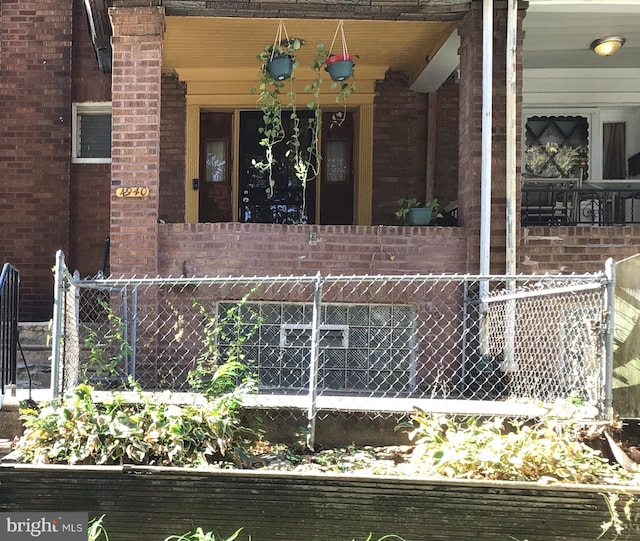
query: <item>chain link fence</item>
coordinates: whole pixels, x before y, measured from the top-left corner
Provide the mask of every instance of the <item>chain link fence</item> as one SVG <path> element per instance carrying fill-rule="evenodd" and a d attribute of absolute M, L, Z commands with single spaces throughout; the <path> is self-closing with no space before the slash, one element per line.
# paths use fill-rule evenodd
<path fill-rule="evenodd" d="M 310 418 L 324 411 L 366 412 L 370 416 L 410 411 L 414 405 L 430 403 L 455 413 L 460 405 L 500 403 L 505 413 L 517 414 L 516 404 L 549 404 L 561 399 L 571 399 L 592 407 L 598 416 L 606 413 L 608 397 L 608 336 L 612 281 L 605 274 L 538 276 L 407 275 L 403 276 L 319 276 L 134 279 L 79 279 L 68 272 L 59 253 L 54 322 L 54 387 L 60 393 L 86 380 L 99 389 L 122 387 L 131 376 L 146 390 L 192 391 L 194 369 L 205 365 L 210 367 L 238 359 L 256 380 L 259 392 L 247 399 L 254 406 L 284 410 L 309 410 Z"/>

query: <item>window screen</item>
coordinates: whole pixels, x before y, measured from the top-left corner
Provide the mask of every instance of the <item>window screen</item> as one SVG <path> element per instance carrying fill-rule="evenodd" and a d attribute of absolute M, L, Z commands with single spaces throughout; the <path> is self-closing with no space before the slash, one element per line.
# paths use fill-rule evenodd
<path fill-rule="evenodd" d="M 77 135 L 78 139 L 78 158 L 111 158 L 111 115 L 107 114 L 100 114 L 80 113 L 78 116 L 78 131 Z"/>

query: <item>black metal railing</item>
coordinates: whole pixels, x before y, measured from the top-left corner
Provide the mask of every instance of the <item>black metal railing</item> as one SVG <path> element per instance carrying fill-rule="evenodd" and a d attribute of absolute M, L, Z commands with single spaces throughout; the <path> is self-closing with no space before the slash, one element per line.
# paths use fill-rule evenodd
<path fill-rule="evenodd" d="M 15 387 L 17 367 L 17 353 L 19 333 L 18 322 L 19 271 L 9 263 L 5 263 L 0 275 L 0 392 L 4 395 L 6 386 L 10 385 Z"/>
<path fill-rule="evenodd" d="M 640 224 L 640 189 L 615 189 L 567 188 L 561 185 L 555 186 L 524 186 L 522 191 L 521 210 L 521 222 L 523 226 L 538 225 L 576 225 L 595 226 Z"/>

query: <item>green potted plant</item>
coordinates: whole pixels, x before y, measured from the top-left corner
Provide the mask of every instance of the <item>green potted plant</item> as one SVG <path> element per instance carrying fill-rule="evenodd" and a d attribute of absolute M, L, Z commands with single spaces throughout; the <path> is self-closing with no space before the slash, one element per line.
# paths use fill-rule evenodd
<path fill-rule="evenodd" d="M 273 44 L 264 48 L 262 52 L 258 55 L 258 60 L 261 62 L 266 75 L 275 81 L 283 81 L 290 78 L 296 65 L 295 62 L 295 55 L 304 42 L 302 39 L 288 36 L 284 22 L 280 19 L 275 39 Z"/>
<path fill-rule="evenodd" d="M 395 212 L 395 216 L 400 219 L 406 224 L 415 226 L 432 224 L 437 218 L 441 217 L 439 204 L 437 198 L 434 198 L 424 204 L 414 197 L 412 198 L 400 198 L 398 201 L 399 209 Z"/>
<path fill-rule="evenodd" d="M 257 102 L 263 113 L 263 127 L 258 128 L 263 137 L 259 144 L 265 148 L 265 159 L 259 161 L 253 160 L 252 165 L 267 176 L 267 197 L 273 197 L 275 182 L 273 176 L 273 168 L 275 161 L 273 150 L 276 145 L 284 141 L 286 135 L 282 119 L 282 108 L 293 108 L 295 117 L 295 95 L 293 91 L 293 73 L 297 65 L 295 54 L 305 42 L 299 38 L 289 38 L 284 23 L 280 20 L 274 43 L 266 47 L 256 56 L 260 66 L 258 74 L 258 87 L 251 90 L 259 94 Z M 291 80 L 291 92 L 285 92 L 285 85 L 287 80 Z M 283 96 L 289 96 L 289 101 L 283 105 Z"/>

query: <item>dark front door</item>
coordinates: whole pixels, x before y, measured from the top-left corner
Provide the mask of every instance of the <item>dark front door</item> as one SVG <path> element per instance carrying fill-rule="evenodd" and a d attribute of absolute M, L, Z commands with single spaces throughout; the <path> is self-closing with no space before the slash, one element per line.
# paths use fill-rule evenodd
<path fill-rule="evenodd" d="M 271 189 L 268 172 L 255 167 L 254 162 L 265 162 L 265 147 L 259 143 L 263 136 L 259 130 L 263 127 L 262 111 L 247 111 L 240 114 L 240 125 L 239 152 L 240 156 L 238 218 L 240 222 L 274 223 L 289 224 L 315 223 L 316 180 L 308 180 L 305 187 L 296 175 L 295 161 L 290 147 L 287 143 L 293 130 L 293 124 L 288 111 L 282 111 L 282 122 L 285 134 L 282 141 L 273 147 L 274 162 L 271 172 L 273 185 Z M 297 113 L 300 118 L 300 147 L 303 152 L 309 148 L 311 139 L 308 127 L 311 116 L 310 111 L 301 111 Z"/>
<path fill-rule="evenodd" d="M 320 191 L 320 219 L 322 224 L 345 225 L 353 225 L 354 207 L 353 141 L 354 122 L 352 113 L 346 113 L 341 122 L 336 121 L 333 113 L 323 113 L 322 143 L 321 182 Z"/>
<path fill-rule="evenodd" d="M 204 112 L 200 117 L 199 212 L 199 222 L 225 222 L 232 221 L 231 157 L 231 149 L 233 118 L 232 113 Z"/>

